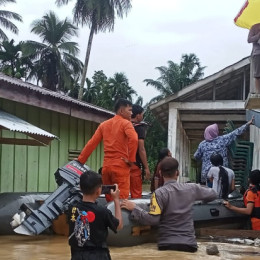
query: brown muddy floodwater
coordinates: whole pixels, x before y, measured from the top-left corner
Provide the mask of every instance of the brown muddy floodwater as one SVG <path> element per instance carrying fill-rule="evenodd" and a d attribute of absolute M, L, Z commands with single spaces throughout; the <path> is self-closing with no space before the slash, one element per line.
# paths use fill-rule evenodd
<path fill-rule="evenodd" d="M 223 243 L 216 243 L 220 252 L 219 256 L 210 256 L 206 254 L 206 246 L 214 242 L 206 242 L 202 241 L 198 243 L 199 245 L 199 250 L 195 253 L 187 253 L 172 251 L 158 251 L 156 245 L 151 243 L 132 247 L 111 247 L 110 250 L 111 256 L 113 260 L 149 260 L 147 259 L 156 260 L 166 260 L 179 259 L 183 260 L 196 259 L 214 260 L 215 259 L 236 259 L 253 260 L 260 259 L 260 247 Z M 34 237 L 20 236 L 0 236 L 0 260 L 49 260 L 53 259 L 57 260 L 61 259 L 62 260 L 70 259 L 70 250 L 67 242 L 67 238 L 63 236 L 43 235 Z"/>

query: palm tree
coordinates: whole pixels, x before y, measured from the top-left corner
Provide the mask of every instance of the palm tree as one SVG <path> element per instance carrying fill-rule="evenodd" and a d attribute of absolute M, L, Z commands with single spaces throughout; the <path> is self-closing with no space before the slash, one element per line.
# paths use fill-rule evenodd
<path fill-rule="evenodd" d="M 20 44 L 14 45 L 14 40 L 9 41 L 4 41 L 1 43 L 0 44 L 0 56 L 1 66 L 0 70 L 7 75 L 14 77 L 16 73 L 17 64 L 20 54 L 19 52 L 21 52 L 21 48 Z"/>
<path fill-rule="evenodd" d="M 84 65 L 82 75 L 80 86 L 79 95 L 79 99 L 82 99 L 84 86 L 87 73 L 88 64 L 90 56 L 91 49 L 94 33 L 97 34 L 98 32 L 113 31 L 114 27 L 116 13 L 119 18 L 123 18 L 124 14 L 127 14 L 131 7 L 131 0 L 80 0 L 76 0 L 75 6 L 73 10 L 74 21 L 77 25 L 81 24 L 82 26 L 87 25 L 89 26 L 90 30 Z M 56 0 L 56 5 L 60 6 L 68 3 L 71 0 Z"/>
<path fill-rule="evenodd" d="M 134 104 L 138 105 L 143 106 L 143 97 L 142 96 L 138 96 L 138 97 Z"/>
<path fill-rule="evenodd" d="M 29 78 L 36 78 L 37 81 L 41 81 L 43 87 L 56 91 L 57 90 L 61 90 L 65 91 L 71 87 L 72 80 L 71 75 L 80 74 L 83 66 L 80 60 L 76 58 L 76 57 L 79 52 L 78 43 L 69 41 L 72 36 L 77 36 L 77 28 L 67 19 L 60 21 L 53 11 L 51 11 L 42 17 L 42 19 L 36 20 L 32 23 L 32 27 L 31 32 L 39 35 L 42 40 L 42 43 L 33 41 L 26 41 L 23 45 L 23 51 L 24 55 L 34 60 L 34 69 L 30 72 Z"/>
<path fill-rule="evenodd" d="M 85 90 L 83 93 L 83 100 L 89 103 L 96 104 L 97 106 L 97 103 L 100 99 L 99 92 L 100 88 L 95 87 L 91 81 L 91 80 L 87 78 L 86 80 L 86 84 L 87 88 L 83 89 Z"/>
<path fill-rule="evenodd" d="M 86 78 L 87 88 L 84 88 L 83 96 L 83 100 L 98 106 L 108 109 L 112 110 L 114 106 L 115 101 L 119 98 L 123 98 L 127 99 L 131 101 L 133 100 L 133 96 L 136 95 L 136 91 L 130 86 L 127 78 L 124 73 L 115 73 L 113 77 L 107 78 L 107 77 L 102 70 L 100 71 L 95 71 L 94 76 L 93 74 L 92 80 Z M 70 96 L 74 97 L 77 92 L 79 88 L 77 84 L 71 92 L 70 91 Z M 139 96 L 138 103 L 143 102 Z"/>
<path fill-rule="evenodd" d="M 18 34 L 18 30 L 19 31 L 16 25 L 11 22 L 10 19 L 14 19 L 14 20 L 22 22 L 22 17 L 18 14 L 10 11 L 4 10 L 0 10 L 0 25 L 16 34 Z M 7 36 L 1 28 L 0 29 L 0 39 L 4 41 L 8 41 L 8 37 Z M 0 0 L 0 6 L 4 5 L 7 3 L 16 3 L 16 1 L 14 0 Z"/>
<path fill-rule="evenodd" d="M 160 76 L 157 80 L 149 79 L 144 80 L 147 86 L 152 86 L 157 89 L 160 93 L 159 95 L 153 98 L 150 102 L 151 103 L 155 102 L 165 97 L 175 93 L 179 91 L 183 88 L 197 81 L 203 77 L 205 67 L 201 67 L 199 59 L 197 58 L 195 54 L 183 54 L 180 64 L 177 64 L 172 61 L 168 61 L 168 67 L 164 66 L 156 67 L 160 74 Z"/>
<path fill-rule="evenodd" d="M 108 88 L 111 94 L 111 98 L 114 103 L 117 99 L 122 98 L 130 100 L 132 103 L 132 97 L 133 95 L 137 95 L 136 91 L 130 86 L 127 78 L 125 74 L 123 73 L 115 73 L 113 77 L 108 79 Z"/>
<path fill-rule="evenodd" d="M 21 50 L 22 42 L 21 42 L 16 45 L 15 46 L 14 41 L 13 39 L 10 41 L 4 41 L 0 43 L 0 59 L 1 63 L 0 67 L 0 71 L 9 76 L 18 78 L 25 77 L 25 79 L 28 71 L 32 66 L 32 62 L 28 58 L 24 58 Z"/>
<path fill-rule="evenodd" d="M 182 54 L 182 59 L 180 65 L 181 76 L 182 82 L 182 88 L 189 85 L 194 83 L 201 79 L 204 75 L 204 72 L 203 72 L 206 67 L 201 67 L 199 59 L 195 54 L 184 54 L 183 56 Z"/>

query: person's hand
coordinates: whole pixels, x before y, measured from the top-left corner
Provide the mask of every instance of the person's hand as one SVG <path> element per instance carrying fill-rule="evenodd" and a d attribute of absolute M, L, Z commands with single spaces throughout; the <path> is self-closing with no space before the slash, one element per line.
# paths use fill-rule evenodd
<path fill-rule="evenodd" d="M 122 160 L 131 167 L 134 163 L 123 157 L 121 157 Z"/>
<path fill-rule="evenodd" d="M 131 211 L 135 208 L 136 204 L 134 202 L 124 199 L 126 200 L 122 200 L 121 203 L 121 208 L 127 209 L 127 210 Z"/>
<path fill-rule="evenodd" d="M 254 124 L 254 120 L 255 120 L 254 116 L 252 116 L 251 120 L 250 120 L 246 123 L 249 125 L 253 125 Z"/>
<path fill-rule="evenodd" d="M 110 191 L 111 195 L 114 200 L 117 199 L 119 199 L 120 194 L 120 190 L 118 188 L 118 184 L 114 184 L 115 186 L 115 192 L 112 188 Z"/>
<path fill-rule="evenodd" d="M 145 173 L 145 178 L 146 180 L 150 180 L 150 174 L 151 176 L 149 168 L 145 168 L 147 169 L 144 169 Z"/>
<path fill-rule="evenodd" d="M 227 201 L 224 200 L 223 203 L 224 206 L 230 209 L 231 209 L 232 205 Z"/>

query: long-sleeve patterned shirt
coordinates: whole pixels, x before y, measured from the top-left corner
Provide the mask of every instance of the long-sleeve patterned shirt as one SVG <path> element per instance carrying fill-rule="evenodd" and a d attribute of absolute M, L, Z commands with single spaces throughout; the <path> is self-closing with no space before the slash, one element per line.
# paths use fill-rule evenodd
<path fill-rule="evenodd" d="M 236 129 L 230 133 L 220 136 L 219 136 L 214 139 L 210 141 L 205 140 L 200 143 L 197 150 L 194 155 L 195 160 L 202 160 L 201 181 L 202 182 L 206 182 L 207 174 L 212 165 L 210 161 L 210 158 L 213 153 L 218 154 L 220 154 L 223 158 L 223 166 L 228 167 L 227 147 L 240 135 L 248 128 L 248 124 L 244 124 L 244 125 Z"/>

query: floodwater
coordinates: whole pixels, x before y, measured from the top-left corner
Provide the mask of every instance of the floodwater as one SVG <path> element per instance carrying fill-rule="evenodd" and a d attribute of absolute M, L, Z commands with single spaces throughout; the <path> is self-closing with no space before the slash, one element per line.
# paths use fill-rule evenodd
<path fill-rule="evenodd" d="M 180 259 L 184 260 L 197 259 L 213 260 L 226 259 L 236 259 L 253 260 L 260 259 L 260 247 L 242 245 L 225 243 L 216 243 L 220 252 L 218 256 L 211 256 L 206 254 L 206 246 L 214 243 L 212 242 L 199 241 L 199 250 L 195 253 L 188 253 L 173 251 L 158 251 L 156 245 L 151 243 L 138 246 L 128 247 L 111 247 L 110 250 L 111 256 L 113 260 L 147 260 L 149 259 L 154 260 L 161 259 L 165 260 Z M 14 235 L 16 236 L 0 236 L 0 260 L 51 260 L 53 259 L 58 260 L 63 260 L 70 259 L 70 250 L 65 236 L 49 235 L 42 235 L 34 237 L 20 236 Z"/>

